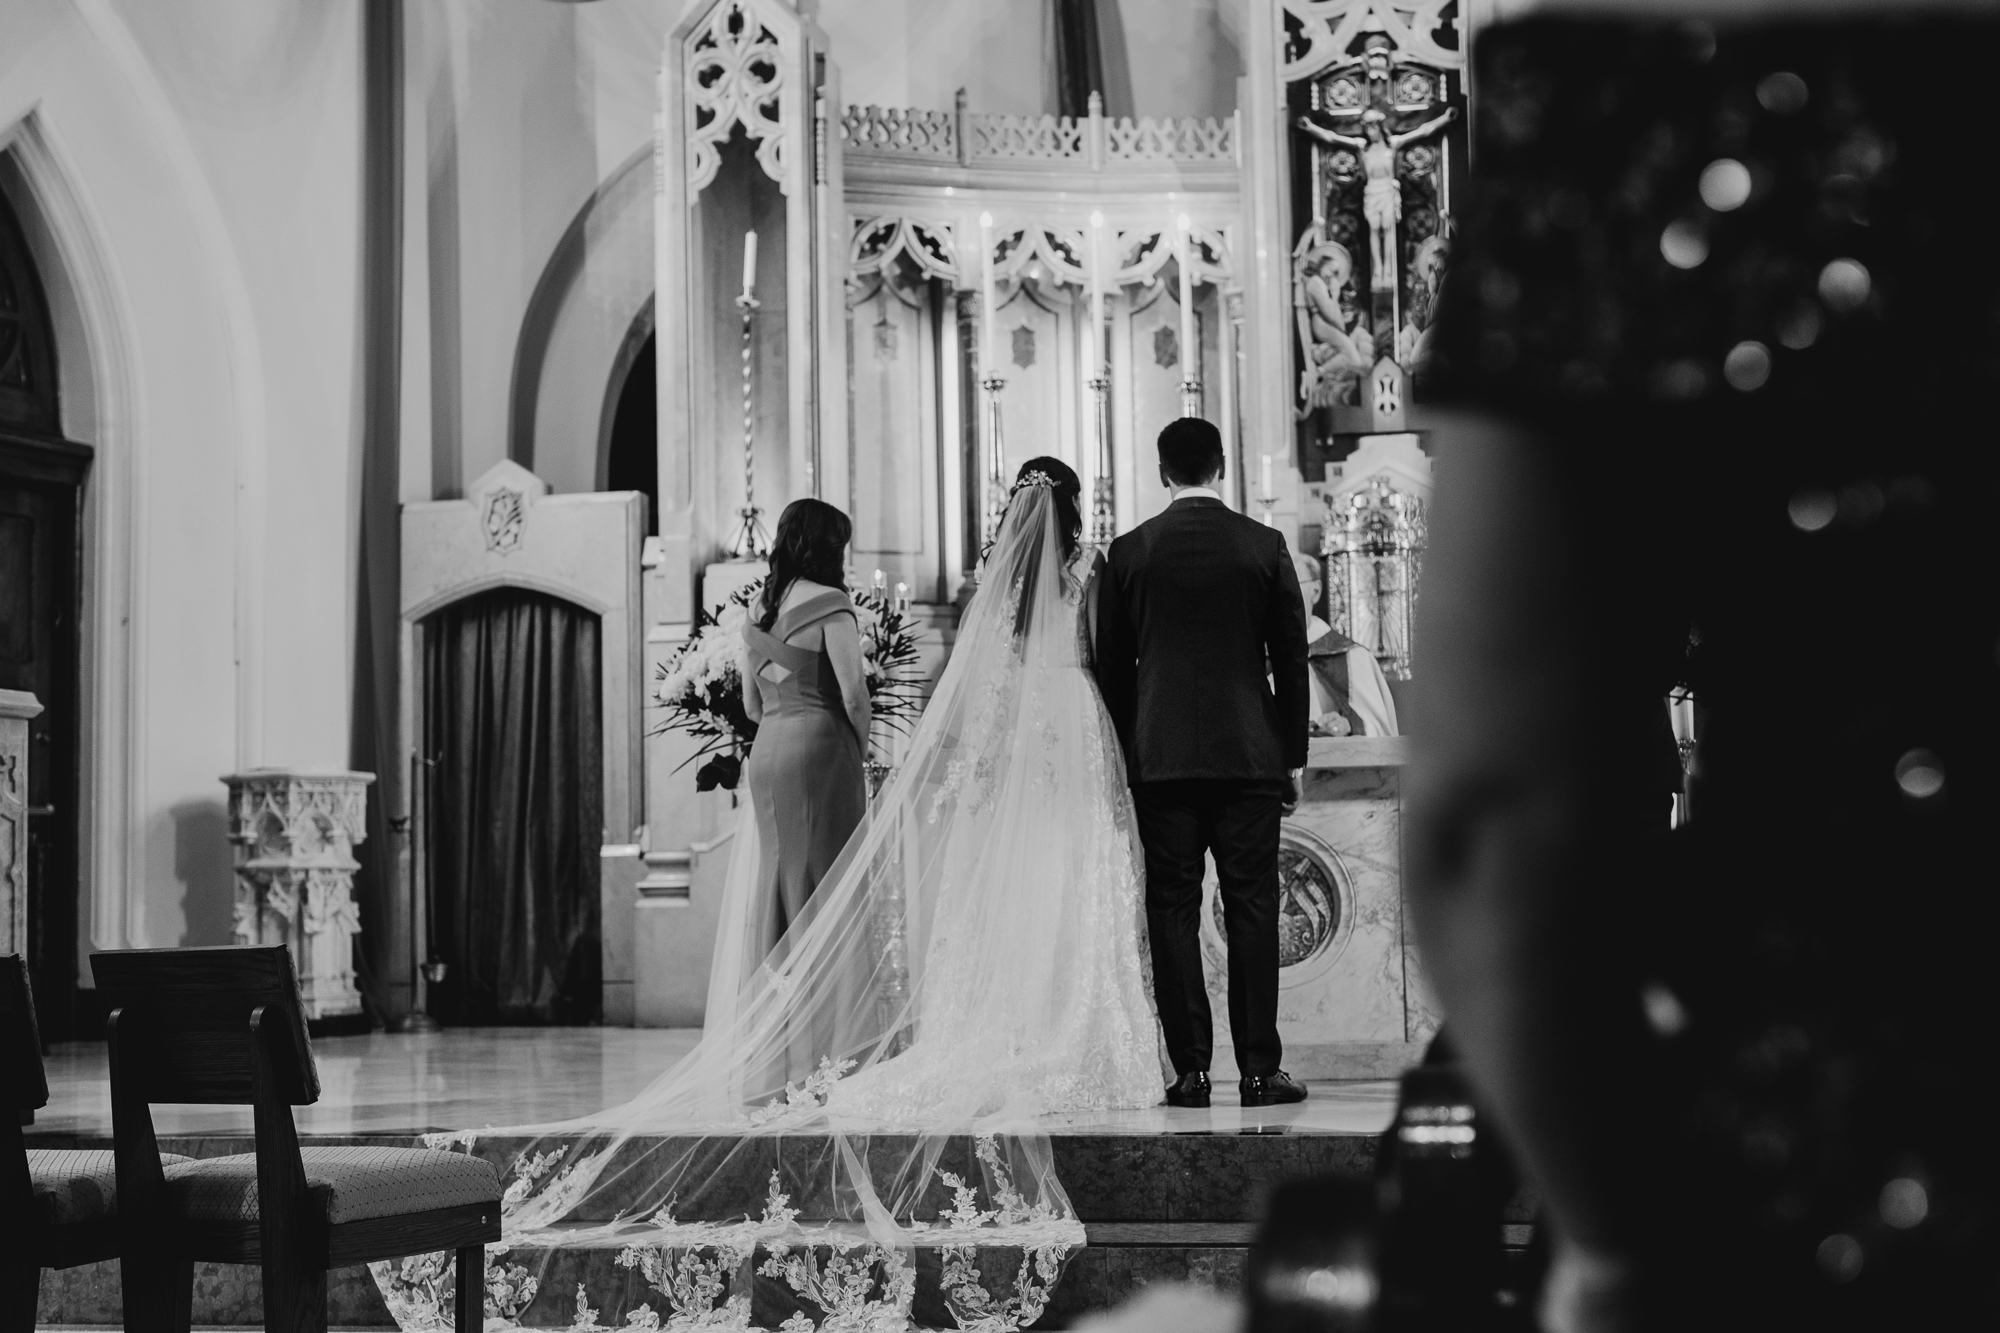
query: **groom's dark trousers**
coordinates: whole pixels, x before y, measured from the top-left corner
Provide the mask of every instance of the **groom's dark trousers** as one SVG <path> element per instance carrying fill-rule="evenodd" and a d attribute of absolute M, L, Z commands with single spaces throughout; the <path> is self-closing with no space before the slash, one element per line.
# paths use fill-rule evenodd
<path fill-rule="evenodd" d="M 1201 969 L 1200 922 L 1204 853 L 1216 859 L 1229 960 L 1229 1018 L 1241 1075 L 1266 1077 L 1279 1069 L 1282 1049 L 1276 1022 L 1278 986 L 1278 830 L 1291 771 L 1306 764 L 1309 695 L 1303 602 L 1283 535 L 1208 498 L 1190 496 L 1113 542 L 1099 583 L 1095 672 L 1124 749 L 1145 853 L 1148 925 L 1161 1027 L 1177 1074 L 1210 1069 L 1213 1020 Z"/>

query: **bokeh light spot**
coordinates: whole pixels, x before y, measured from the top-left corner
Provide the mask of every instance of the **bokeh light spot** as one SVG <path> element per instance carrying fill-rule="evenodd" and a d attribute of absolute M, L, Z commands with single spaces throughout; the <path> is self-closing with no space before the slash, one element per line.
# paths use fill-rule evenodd
<path fill-rule="evenodd" d="M 1833 520 L 1838 510 L 1838 501 L 1832 493 L 1824 490 L 1812 489 L 1794 493 L 1788 504 L 1788 514 L 1793 525 L 1801 531 L 1816 532 L 1828 526 Z"/>
<path fill-rule="evenodd" d="M 1910 1177 L 1898 1177 L 1884 1185 L 1879 1198 L 1879 1210 L 1883 1221 L 1893 1228 L 1907 1230 L 1920 1224 L 1928 1215 L 1929 1207 L 1928 1193 L 1922 1183 Z"/>
<path fill-rule="evenodd" d="M 1744 341 L 1732 348 L 1724 361 L 1724 376 L 1732 387 L 1743 392 L 1751 392 L 1763 386 L 1769 378 L 1772 368 L 1772 361 L 1769 349 L 1765 344 L 1755 341 Z"/>
<path fill-rule="evenodd" d="M 1654 397 L 1669 401 L 1691 401 L 1704 395 L 1709 389 L 1709 371 L 1697 360 L 1683 358 L 1661 364 L 1654 369 L 1649 382 Z"/>
<path fill-rule="evenodd" d="M 1662 255 L 1671 265 L 1684 270 L 1696 268 L 1707 259 L 1709 251 L 1707 238 L 1695 223 L 1685 220 L 1676 220 L 1668 225 L 1661 234 L 1660 247 Z"/>
<path fill-rule="evenodd" d="M 1823 326 L 1823 317 L 1816 303 L 1802 302 L 1786 315 L 1779 328 L 1779 340 L 1785 347 L 1795 350 L 1802 350 L 1811 346 L 1817 341 Z"/>
<path fill-rule="evenodd" d="M 1700 178 L 1699 188 L 1704 204 L 1720 213 L 1740 208 L 1749 198 L 1752 190 L 1751 174 L 1741 161 L 1725 158 L 1712 162 L 1704 169 Z"/>
<path fill-rule="evenodd" d="M 1821 299 L 1832 309 L 1839 312 L 1848 312 L 1857 309 L 1867 301 L 1872 289 L 1872 279 L 1866 267 L 1852 258 L 1840 258 L 1829 262 L 1821 271 L 1818 281 L 1818 289 Z"/>
<path fill-rule="evenodd" d="M 1672 1038 L 1686 1029 L 1689 1019 L 1685 1008 L 1671 989 L 1661 982 L 1653 981 L 1642 986 L 1640 996 L 1643 1009 L 1648 1023 L 1657 1035 L 1663 1038 Z"/>
<path fill-rule="evenodd" d="M 1894 771 L 1897 784 L 1906 795 L 1915 800 L 1930 800 L 1941 794 L 1945 786 L 1945 770 L 1939 757 L 1932 751 L 1922 748 L 1909 750 L 1898 760 Z"/>
<path fill-rule="evenodd" d="M 1836 1233 L 1825 1238 L 1817 1248 L 1816 1257 L 1819 1268 L 1829 1280 L 1843 1284 L 1853 1281 L 1861 1272 L 1865 1260 L 1861 1244 L 1853 1236 L 1842 1233 Z"/>
<path fill-rule="evenodd" d="M 1779 115 L 1792 115 L 1805 107 L 1809 97 L 1809 90 L 1803 79 L 1793 73 L 1781 71 L 1769 75 L 1759 82 L 1756 91 L 1757 100 L 1767 110 Z"/>

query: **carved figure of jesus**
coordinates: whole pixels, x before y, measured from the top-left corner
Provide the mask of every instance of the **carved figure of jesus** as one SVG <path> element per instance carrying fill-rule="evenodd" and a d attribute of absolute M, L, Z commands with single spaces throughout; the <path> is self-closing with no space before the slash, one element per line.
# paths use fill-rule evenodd
<path fill-rule="evenodd" d="M 1402 214 L 1401 185 L 1396 173 L 1398 155 L 1407 145 L 1436 133 L 1457 117 L 1457 107 L 1448 107 L 1444 113 L 1408 131 L 1393 135 L 1387 132 L 1387 116 L 1373 107 L 1361 113 L 1362 137 L 1344 135 L 1320 123 L 1321 112 L 1299 117 L 1297 127 L 1321 143 L 1350 148 L 1360 153 L 1364 171 L 1363 217 L 1370 226 L 1372 289 L 1394 290 L 1396 273 L 1396 230 Z"/>

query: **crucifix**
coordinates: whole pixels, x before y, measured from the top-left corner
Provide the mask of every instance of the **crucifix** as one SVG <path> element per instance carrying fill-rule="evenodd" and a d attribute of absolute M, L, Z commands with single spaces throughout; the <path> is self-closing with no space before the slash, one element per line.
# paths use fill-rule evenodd
<path fill-rule="evenodd" d="M 1387 130 L 1388 118 L 1381 110 L 1371 107 L 1360 115 L 1362 135 L 1358 137 L 1340 133 L 1331 126 L 1332 117 L 1318 111 L 1308 112 L 1297 120 L 1297 127 L 1320 143 L 1352 149 L 1360 154 L 1364 172 L 1363 216 L 1370 229 L 1371 259 L 1371 288 L 1378 292 L 1394 292 L 1396 284 L 1396 236 L 1402 213 L 1402 192 L 1396 169 L 1400 152 L 1411 143 L 1434 135 L 1457 117 L 1457 107 L 1448 107 L 1444 113 L 1405 132 L 1392 134 Z"/>

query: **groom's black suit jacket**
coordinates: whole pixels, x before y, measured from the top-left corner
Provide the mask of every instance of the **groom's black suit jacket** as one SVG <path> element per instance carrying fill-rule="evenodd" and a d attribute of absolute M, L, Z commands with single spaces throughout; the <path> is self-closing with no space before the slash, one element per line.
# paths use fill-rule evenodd
<path fill-rule="evenodd" d="M 1171 503 L 1164 512 L 1113 541 L 1100 579 L 1095 668 L 1102 694 L 1124 747 L 1131 784 L 1188 779 L 1283 780 L 1307 762 L 1309 697 L 1305 611 L 1294 566 L 1282 534 L 1212 499 L 1194 496 Z"/>

